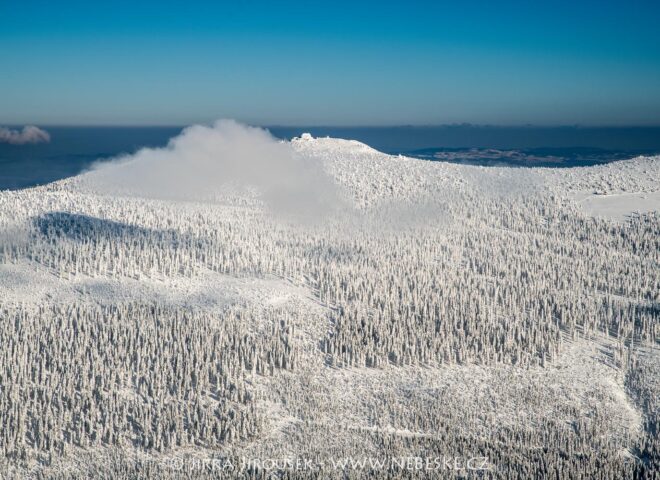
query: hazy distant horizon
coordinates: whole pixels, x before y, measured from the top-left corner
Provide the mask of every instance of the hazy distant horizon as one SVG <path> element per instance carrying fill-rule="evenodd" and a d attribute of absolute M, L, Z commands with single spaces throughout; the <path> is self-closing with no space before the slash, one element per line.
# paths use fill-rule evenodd
<path fill-rule="evenodd" d="M 643 155 L 655 155 L 660 153 L 660 127 L 613 127 L 608 128 L 562 127 L 501 127 L 466 125 L 446 125 L 441 126 L 362 127 L 266 126 L 273 136 L 286 140 L 307 132 L 316 137 L 331 137 L 357 140 L 385 153 L 403 154 L 420 158 L 486 165 L 535 166 L 580 166 L 602 163 Z M 80 173 L 97 161 L 135 152 L 144 147 L 163 147 L 183 130 L 182 126 L 42 126 L 49 138 L 47 142 L 18 144 L 0 143 L 0 188 L 22 188 L 46 183 Z M 502 152 L 451 152 L 452 149 L 496 149 Z"/>
<path fill-rule="evenodd" d="M 421 123 L 355 124 L 348 123 L 344 124 L 320 123 L 264 123 L 239 120 L 242 123 L 263 128 L 454 128 L 458 127 L 475 128 L 499 128 L 506 129 L 510 128 L 547 129 L 660 129 L 660 122 L 646 124 L 642 123 L 602 124 L 552 124 L 530 123 L 517 123 L 505 124 L 470 122 L 448 123 Z M 44 128 L 184 128 L 194 124 L 207 125 L 212 124 L 216 119 L 201 121 L 186 123 L 59 123 L 46 123 L 34 121 L 16 122 L 0 122 L 0 126 L 10 128 L 18 128 L 28 125 L 34 125 Z"/>
<path fill-rule="evenodd" d="M 270 131 L 276 138 L 289 139 L 307 132 L 317 137 L 331 137 L 358 140 L 380 150 L 390 153 L 400 153 L 410 150 L 430 148 L 584 148 L 641 151 L 660 150 L 660 126 L 592 126 L 574 125 L 554 126 L 532 125 L 496 125 L 461 123 L 463 124 L 409 125 L 279 125 L 251 124 Z M 162 145 L 171 137 L 191 125 L 61 125 L 33 124 L 53 134 L 53 141 L 58 142 L 58 133 L 64 133 L 67 143 L 74 139 L 76 131 L 116 132 L 112 142 L 129 145 L 133 148 Z M 0 124 L 0 127 L 19 129 L 25 125 Z M 77 136 L 85 144 L 91 136 Z M 8 148 L 25 148 L 25 146 L 10 146 L 4 145 Z M 95 147 L 105 150 L 102 144 Z M 144 136 L 138 132 L 150 132 Z"/>

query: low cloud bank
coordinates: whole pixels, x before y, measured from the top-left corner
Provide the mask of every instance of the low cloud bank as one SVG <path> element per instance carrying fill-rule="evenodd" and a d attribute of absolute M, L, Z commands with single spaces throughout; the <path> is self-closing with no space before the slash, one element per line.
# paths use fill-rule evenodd
<path fill-rule="evenodd" d="M 47 142 L 51 141 L 49 133 L 35 126 L 26 126 L 21 130 L 15 130 L 4 127 L 0 127 L 0 143 L 6 143 L 14 145 L 33 144 Z"/>
<path fill-rule="evenodd" d="M 134 154 L 96 165 L 90 177 L 95 188 L 102 193 L 126 193 L 150 198 L 169 199 L 205 199 L 217 192 L 225 185 L 244 185 L 256 188 L 267 205 L 277 213 L 315 215 L 325 213 L 337 205 L 338 197 L 335 184 L 323 171 L 319 162 L 298 155 L 288 143 L 280 141 L 264 129 L 247 126 L 231 120 L 221 120 L 210 126 L 195 125 L 187 128 L 179 135 L 171 139 L 166 147 L 141 149 Z"/>

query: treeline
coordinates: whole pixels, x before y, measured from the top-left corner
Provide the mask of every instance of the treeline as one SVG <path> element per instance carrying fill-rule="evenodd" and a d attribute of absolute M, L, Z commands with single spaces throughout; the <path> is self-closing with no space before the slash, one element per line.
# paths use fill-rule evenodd
<path fill-rule="evenodd" d="M 253 398 L 244 376 L 253 374 L 268 375 L 276 368 L 294 368 L 297 360 L 292 338 L 294 331 L 280 311 L 260 312 L 234 307 L 219 315 L 210 315 L 188 309 L 128 303 L 104 307 L 87 304 L 41 306 L 36 308 L 4 307 L 0 312 L 0 412 L 3 428 L 0 434 L 0 450 L 8 459 L 27 460 L 31 449 L 40 452 L 42 458 L 65 455 L 72 447 L 92 448 L 111 445 L 160 451 L 186 446 L 219 446 L 253 436 L 259 429 L 259 417 L 255 414 Z"/>
<path fill-rule="evenodd" d="M 274 274 L 317 289 L 319 300 L 336 308 L 333 333 L 323 340 L 323 350 L 338 364 L 374 366 L 382 364 L 500 362 L 515 364 L 538 364 L 553 359 L 560 349 L 561 333 L 603 332 L 618 339 L 655 342 L 659 332 L 660 277 L 656 274 L 660 255 L 660 228 L 657 215 L 641 216 L 622 226 L 569 214 L 550 199 L 534 197 L 496 202 L 472 193 L 441 209 L 446 213 L 441 229 L 433 227 L 380 232 L 372 227 L 344 230 L 339 222 L 324 229 L 309 230 L 270 223 L 260 215 L 235 212 L 217 219 L 207 205 L 192 215 L 186 212 L 168 216 L 167 207 L 158 223 L 151 212 L 131 203 L 111 216 L 124 218 L 124 223 L 71 213 L 49 213 L 35 217 L 31 240 L 5 250 L 6 259 L 27 258 L 65 278 L 78 275 L 139 278 L 143 277 L 194 276 L 201 268 L 239 276 Z M 387 224 L 386 211 L 373 214 Z"/>

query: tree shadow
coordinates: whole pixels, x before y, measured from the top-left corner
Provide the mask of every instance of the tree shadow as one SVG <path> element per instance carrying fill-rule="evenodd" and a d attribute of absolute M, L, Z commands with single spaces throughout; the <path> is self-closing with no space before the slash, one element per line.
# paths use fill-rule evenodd
<path fill-rule="evenodd" d="M 64 212 L 50 212 L 34 218 L 33 223 L 38 233 L 48 238 L 61 239 L 67 239 L 79 241 L 88 241 L 100 238 L 109 238 L 124 239 L 135 237 L 148 238 L 158 240 L 166 238 L 173 239 L 179 236 L 178 232 L 171 230 L 158 230 L 86 215 Z"/>

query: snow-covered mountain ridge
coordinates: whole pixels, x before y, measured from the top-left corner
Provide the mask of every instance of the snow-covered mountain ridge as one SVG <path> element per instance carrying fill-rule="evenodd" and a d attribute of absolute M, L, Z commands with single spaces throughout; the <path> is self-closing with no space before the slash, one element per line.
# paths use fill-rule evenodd
<path fill-rule="evenodd" d="M 0 416 L 7 427 L 0 432 L 0 471 L 7 476 L 49 478 L 112 477 L 211 478 L 218 473 L 194 466 L 207 459 L 308 459 L 313 468 L 288 473 L 299 478 L 419 477 L 419 470 L 332 466 L 342 458 L 484 458 L 492 478 L 558 477 L 651 478 L 658 467 L 658 391 L 660 315 L 660 218 L 657 199 L 660 158 L 638 158 L 596 167 L 555 170 L 465 166 L 383 154 L 357 141 L 302 137 L 270 150 L 273 142 L 261 134 L 230 127 L 220 133 L 254 141 L 254 155 L 272 155 L 273 167 L 228 144 L 213 131 L 193 129 L 163 151 L 149 151 L 70 179 L 35 188 L 0 193 Z M 171 191 L 181 161 L 209 176 L 196 192 Z M 278 210 L 280 198 L 313 202 L 317 193 L 333 200 L 333 205 L 320 204 L 314 222 L 291 207 Z M 167 168 L 144 184 L 137 178 L 123 186 L 106 180 L 124 179 L 156 159 Z M 428 474 L 438 478 L 479 477 L 485 473 L 443 468 Z M 243 164 L 268 168 L 269 178 L 236 170 Z M 287 473 L 259 467 L 249 474 L 258 479 Z M 240 160 L 213 169 L 213 161 L 231 152 Z M 254 181 L 243 187 L 235 179 Z M 179 178 L 195 179 L 191 171 Z"/>
<path fill-rule="evenodd" d="M 430 161 L 422 161 L 400 155 L 395 156 L 382 153 L 358 141 L 327 138 L 313 138 L 309 134 L 301 138 L 293 139 L 291 143 L 297 152 L 324 162 L 325 166 L 341 184 L 352 186 L 355 192 L 370 190 L 370 197 L 395 196 L 411 199 L 448 188 L 491 188 L 499 192 L 508 184 L 517 183 L 514 189 L 528 188 L 543 188 L 562 197 L 578 200 L 579 205 L 592 196 L 627 194 L 650 194 L 643 198 L 623 199 L 624 208 L 613 208 L 611 218 L 621 219 L 637 210 L 651 211 L 660 209 L 660 156 L 634 158 L 591 167 L 522 169 L 505 167 L 482 167 Z M 608 209 L 600 209 L 596 213 L 608 216 Z M 588 214 L 595 211 L 587 208 Z"/>

